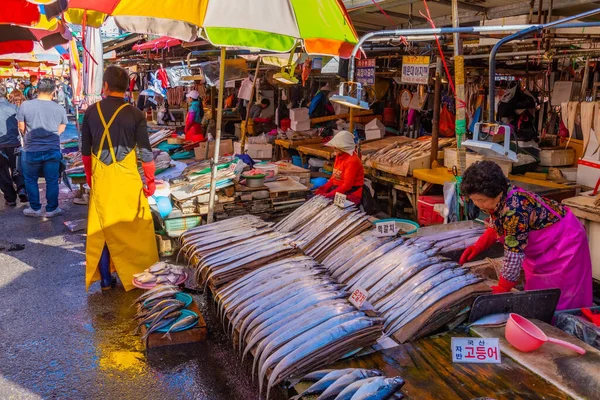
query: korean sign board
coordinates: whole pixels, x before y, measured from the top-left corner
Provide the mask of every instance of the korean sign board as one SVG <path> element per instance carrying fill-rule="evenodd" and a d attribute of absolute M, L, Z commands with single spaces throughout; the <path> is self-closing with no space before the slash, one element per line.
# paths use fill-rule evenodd
<path fill-rule="evenodd" d="M 452 353 L 452 361 L 458 363 L 501 363 L 501 358 L 498 338 L 470 338 L 466 337 L 458 338 L 454 337 L 451 339 Z"/>
<path fill-rule="evenodd" d="M 376 59 L 366 59 L 364 60 L 356 60 L 356 81 L 364 85 L 375 85 L 375 77 Z"/>
<path fill-rule="evenodd" d="M 405 83 L 420 84 L 428 84 L 429 76 L 429 72 L 430 56 L 403 56 L 402 61 L 402 73 L 401 82 Z"/>

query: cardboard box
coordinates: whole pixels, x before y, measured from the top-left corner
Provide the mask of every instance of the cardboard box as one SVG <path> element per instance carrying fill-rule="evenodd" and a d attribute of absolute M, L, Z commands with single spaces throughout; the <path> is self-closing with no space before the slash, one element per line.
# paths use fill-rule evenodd
<path fill-rule="evenodd" d="M 385 135 L 385 127 L 383 123 L 378 119 L 374 119 L 365 126 L 365 134 L 366 140 L 377 139 L 383 138 Z"/>
<path fill-rule="evenodd" d="M 270 160 L 272 158 L 273 150 L 273 146 L 270 144 L 252 144 L 246 143 L 245 146 L 246 153 L 253 159 L 266 159 Z M 234 149 L 236 154 L 242 154 L 241 146 L 241 142 L 235 142 Z"/>
<path fill-rule="evenodd" d="M 306 121 L 310 119 L 309 115 L 309 111 L 308 108 L 298 108 L 294 109 L 290 109 L 290 119 L 292 122 L 295 121 Z"/>
<path fill-rule="evenodd" d="M 213 141 L 211 142 L 201 142 L 194 150 L 196 160 L 203 160 L 212 158 L 214 155 L 214 148 L 215 142 Z M 233 142 L 230 138 L 226 140 L 220 140 L 219 157 L 227 154 L 233 154 L 234 150 L 233 146 Z M 206 157 L 207 145 L 208 147 L 208 158 Z"/>
<path fill-rule="evenodd" d="M 302 121 L 296 121 L 292 120 L 291 123 L 291 129 L 294 131 L 306 131 L 310 130 L 311 126 L 310 120 Z"/>
<path fill-rule="evenodd" d="M 571 148 L 564 149 L 563 147 L 558 149 L 542 149 L 539 154 L 540 162 L 540 166 L 552 167 L 567 166 L 573 165 L 575 162 L 575 150 Z"/>
<path fill-rule="evenodd" d="M 589 187 L 594 188 L 596 184 L 600 178 L 600 163 L 583 159 L 578 160 L 577 179 L 577 184 Z"/>

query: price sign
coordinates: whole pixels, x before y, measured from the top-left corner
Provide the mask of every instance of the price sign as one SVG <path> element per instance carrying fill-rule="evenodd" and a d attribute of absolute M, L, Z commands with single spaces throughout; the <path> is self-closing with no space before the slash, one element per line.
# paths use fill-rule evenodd
<path fill-rule="evenodd" d="M 349 300 L 356 308 L 360 310 L 363 304 L 366 300 L 368 296 L 368 292 L 365 290 L 360 288 L 356 288 L 350 297 Z"/>
<path fill-rule="evenodd" d="M 452 361 L 458 363 L 501 363 L 501 358 L 498 338 L 451 338 L 452 356 Z"/>
<path fill-rule="evenodd" d="M 334 199 L 334 204 L 337 206 L 341 208 L 345 208 L 345 205 L 347 196 L 344 194 L 340 193 L 336 193 Z"/>
<path fill-rule="evenodd" d="M 427 84 L 429 80 L 429 66 L 430 60 L 429 56 L 403 56 L 402 61 L 402 70 L 401 81 L 404 83 Z"/>
<path fill-rule="evenodd" d="M 376 236 L 383 237 L 394 236 L 398 233 L 395 221 L 380 221 L 375 223 L 376 232 Z"/>

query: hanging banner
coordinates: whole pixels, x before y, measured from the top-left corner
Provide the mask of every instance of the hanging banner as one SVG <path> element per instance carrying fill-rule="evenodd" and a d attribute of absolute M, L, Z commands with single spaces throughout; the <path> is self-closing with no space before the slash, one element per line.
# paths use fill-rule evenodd
<path fill-rule="evenodd" d="M 401 81 L 402 83 L 423 84 L 428 84 L 429 78 L 429 72 L 430 56 L 403 56 L 402 61 L 402 72 Z"/>
<path fill-rule="evenodd" d="M 364 60 L 356 60 L 356 80 L 363 85 L 375 85 L 375 75 L 376 59 L 366 59 Z"/>

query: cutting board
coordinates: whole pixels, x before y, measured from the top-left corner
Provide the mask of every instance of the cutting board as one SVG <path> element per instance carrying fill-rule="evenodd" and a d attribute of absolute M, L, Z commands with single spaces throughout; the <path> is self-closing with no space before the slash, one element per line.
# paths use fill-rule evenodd
<path fill-rule="evenodd" d="M 536 320 L 530 320 L 537 325 L 549 337 L 557 338 L 583 347 L 586 351 L 586 355 L 581 355 L 563 347 L 547 343 L 535 351 L 527 353 L 520 352 L 507 342 L 504 336 L 505 327 L 472 327 L 471 331 L 475 334 L 487 338 L 499 338 L 502 355 L 509 357 L 554 385 L 562 391 L 577 399 L 600 399 L 600 350 L 594 348 L 574 337 L 546 323 Z"/>
<path fill-rule="evenodd" d="M 519 292 L 513 292 L 498 294 L 492 294 L 480 296 L 474 302 L 469 318 L 469 323 L 475 322 L 480 318 L 493 314 L 506 313 L 515 313 L 527 318 L 536 319 L 551 323 L 560 295 L 560 289 L 546 289 L 544 290 L 539 290 Z"/>

